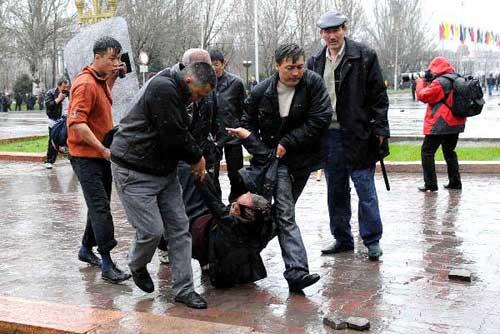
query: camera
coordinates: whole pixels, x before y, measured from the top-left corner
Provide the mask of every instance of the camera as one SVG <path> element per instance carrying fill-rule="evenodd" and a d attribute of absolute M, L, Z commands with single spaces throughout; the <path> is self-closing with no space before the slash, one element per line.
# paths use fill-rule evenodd
<path fill-rule="evenodd" d="M 126 73 L 128 73 L 132 72 L 132 68 L 130 58 L 127 52 L 126 52 L 121 55 L 120 61 L 125 64 L 126 69 Z M 124 78 L 125 76 L 124 74 L 120 73 L 120 78 Z"/>
<path fill-rule="evenodd" d="M 424 71 L 407 73 L 402 73 L 401 76 L 402 81 L 405 82 L 412 80 L 415 80 L 419 78 L 422 78 L 427 81 L 430 81 L 434 79 L 434 77 L 429 69 Z"/>
<path fill-rule="evenodd" d="M 69 95 L 69 90 L 62 90 L 62 92 L 67 98 Z"/>

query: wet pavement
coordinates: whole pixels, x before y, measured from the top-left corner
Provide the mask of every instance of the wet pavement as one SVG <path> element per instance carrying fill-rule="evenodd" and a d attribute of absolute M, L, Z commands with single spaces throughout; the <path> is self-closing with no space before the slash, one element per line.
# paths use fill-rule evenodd
<path fill-rule="evenodd" d="M 376 175 L 384 227 L 382 243 L 384 255 L 379 263 L 368 262 L 365 248 L 356 236 L 356 252 L 332 256 L 320 256 L 320 249 L 331 241 L 326 203 L 325 183 L 310 180 L 297 205 L 297 218 L 308 253 L 311 272 L 318 272 L 323 277 L 317 284 L 306 289 L 304 296 L 290 294 L 282 275 L 284 269 L 277 240 L 273 240 L 262 253 L 269 277 L 256 283 L 227 290 L 215 290 L 201 273 L 198 263 L 193 262 L 196 288 L 209 302 L 209 310 L 193 310 L 173 303 L 169 266 L 160 265 L 156 256 L 148 267 L 158 289 L 152 294 L 144 294 L 130 281 L 120 285 L 112 285 L 101 280 L 99 271 L 78 261 L 76 256 L 84 227 L 85 207 L 81 191 L 67 161 L 59 161 L 53 170 L 44 170 L 41 164 L 0 162 L 0 218 L 2 251 L 0 255 L 0 289 L 5 296 L 78 305 L 89 305 L 125 311 L 137 311 L 252 327 L 261 332 L 274 333 L 334 333 L 321 322 L 326 314 L 367 317 L 371 323 L 370 333 L 500 333 L 500 175 L 463 174 L 463 192 L 441 190 L 437 193 L 419 193 L 415 188 L 421 184 L 420 174 L 390 174 L 392 191 L 385 191 L 381 177 Z M 116 236 L 119 244 L 113 252 L 119 266 L 126 267 L 126 254 L 134 233 L 126 221 L 119 201 L 114 195 L 112 205 Z M 472 283 L 448 281 L 448 270 L 461 267 L 474 273 Z M 226 196 L 228 188 L 227 179 L 224 175 L 221 179 Z M 439 175 L 440 185 L 445 182 L 444 175 Z M 358 236 L 357 227 L 353 226 L 354 234 Z M 357 199 L 353 194 L 353 208 Z"/>
<path fill-rule="evenodd" d="M 394 94 L 390 94 L 389 122 L 390 120 L 391 134 L 394 137 L 409 137 L 422 136 L 423 121 L 425 113 L 425 104 L 411 101 L 410 91 L 402 93 Z M 18 112 L 0 113 L 0 139 L 47 134 L 47 118 L 44 111 L 33 112 Z M 500 138 L 500 133 L 498 129 L 500 126 L 500 96 L 495 91 L 495 95 L 491 97 L 485 96 L 486 104 L 481 115 L 474 117 L 468 119 L 466 130 L 461 136 L 461 138 L 477 138 L 496 139 Z"/>

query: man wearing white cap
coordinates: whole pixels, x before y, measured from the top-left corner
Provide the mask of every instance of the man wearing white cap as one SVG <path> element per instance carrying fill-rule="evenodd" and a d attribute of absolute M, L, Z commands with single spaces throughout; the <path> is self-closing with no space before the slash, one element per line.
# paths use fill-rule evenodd
<path fill-rule="evenodd" d="M 334 243 L 321 251 L 325 255 L 354 250 L 354 242 L 350 227 L 351 212 L 349 176 L 352 180 L 359 198 L 358 211 L 359 230 L 364 244 L 368 249 L 369 260 L 378 260 L 382 253 L 379 243 L 382 235 L 382 224 L 374 180 L 375 164 L 382 157 L 388 154 L 387 143 L 389 132 L 387 113 L 389 103 L 383 78 L 375 51 L 366 46 L 345 37 L 347 30 L 346 25 L 347 17 L 335 9 L 323 15 L 317 23 L 326 46 L 317 54 L 308 59 L 307 67 L 323 76 L 332 101 L 333 115 L 329 128 L 327 143 L 328 150 L 327 165 L 324 169 L 328 188 L 328 202 L 331 232 L 335 239 Z"/>

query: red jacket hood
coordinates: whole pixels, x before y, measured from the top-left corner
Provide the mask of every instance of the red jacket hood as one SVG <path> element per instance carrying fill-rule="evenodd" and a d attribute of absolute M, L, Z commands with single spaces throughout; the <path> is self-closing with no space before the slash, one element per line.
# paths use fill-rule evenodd
<path fill-rule="evenodd" d="M 439 76 L 439 75 L 451 73 L 455 72 L 454 68 L 451 65 L 447 59 L 443 57 L 435 57 L 431 62 L 428 68 L 434 75 Z"/>

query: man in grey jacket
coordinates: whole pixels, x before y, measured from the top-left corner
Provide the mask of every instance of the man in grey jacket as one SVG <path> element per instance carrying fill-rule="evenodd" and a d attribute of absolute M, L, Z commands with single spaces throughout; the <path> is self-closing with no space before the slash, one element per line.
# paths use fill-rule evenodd
<path fill-rule="evenodd" d="M 121 121 L 111 147 L 112 170 L 118 194 L 124 207 L 128 220 L 136 230 L 136 236 L 129 255 L 129 264 L 134 282 L 145 292 L 154 292 L 154 285 L 146 267 L 151 260 L 163 233 L 169 242 L 175 300 L 193 308 L 207 308 L 207 302 L 194 291 L 191 263 L 191 236 L 176 170 L 179 161 L 184 161 L 192 166 L 193 173 L 201 179 L 205 178 L 205 160 L 202 155 L 202 151 L 189 132 L 189 119 L 185 108 L 189 103 L 198 101 L 209 94 L 215 86 L 216 80 L 215 73 L 209 64 L 196 62 L 177 72 L 165 69 L 152 78 L 138 93 L 129 112 Z"/>

